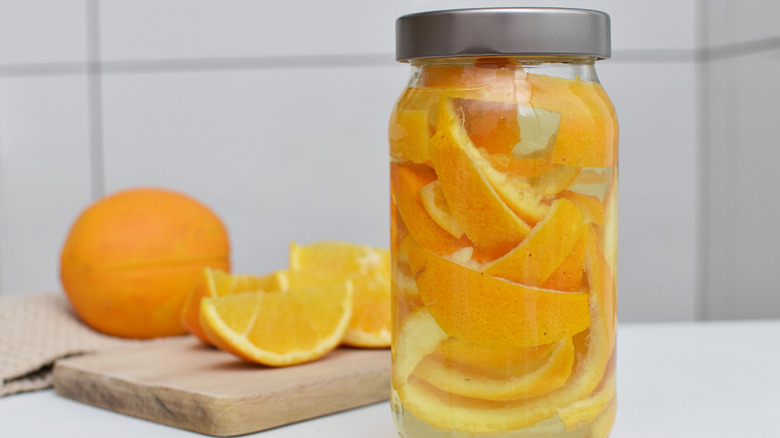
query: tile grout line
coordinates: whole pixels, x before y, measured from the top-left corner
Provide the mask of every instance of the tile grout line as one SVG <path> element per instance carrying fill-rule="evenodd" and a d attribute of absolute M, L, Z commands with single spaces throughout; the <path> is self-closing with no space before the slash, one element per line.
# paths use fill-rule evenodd
<path fill-rule="evenodd" d="M 105 181 L 102 100 L 102 66 L 100 60 L 100 34 L 99 11 L 99 0 L 86 0 L 87 67 L 88 95 L 88 121 L 90 149 L 91 189 L 91 194 L 93 201 L 103 197 L 105 193 Z"/>
<path fill-rule="evenodd" d="M 708 96 L 709 84 L 709 58 L 707 54 L 707 49 L 709 44 L 708 9 L 706 0 L 698 0 L 696 4 L 697 10 L 697 20 L 695 24 L 697 28 L 697 45 L 701 50 L 702 55 L 697 61 L 694 68 L 697 85 L 696 96 L 697 121 L 696 126 L 697 131 L 695 171 L 697 172 L 695 193 L 697 194 L 695 223 L 697 227 L 695 250 L 694 283 L 694 320 L 709 320 L 709 248 L 708 241 L 710 225 L 708 212 L 710 207 L 709 196 L 709 171 L 706 152 L 709 136 L 709 100 Z"/>
<path fill-rule="evenodd" d="M 86 74 L 100 77 L 111 74 L 183 72 L 231 70 L 258 70 L 284 68 L 291 68 L 370 67 L 386 65 L 396 65 L 392 53 L 378 54 L 307 55 L 208 58 L 148 59 L 102 61 L 100 56 L 99 15 L 99 0 L 87 0 L 87 35 L 88 57 L 86 65 L 82 62 L 38 63 L 16 64 L 0 64 L 0 77 L 56 76 Z M 622 63 L 673 63 L 717 60 L 780 50 L 780 37 L 776 37 L 711 47 L 697 43 L 698 47 L 693 49 L 642 49 L 616 50 L 609 62 Z"/>

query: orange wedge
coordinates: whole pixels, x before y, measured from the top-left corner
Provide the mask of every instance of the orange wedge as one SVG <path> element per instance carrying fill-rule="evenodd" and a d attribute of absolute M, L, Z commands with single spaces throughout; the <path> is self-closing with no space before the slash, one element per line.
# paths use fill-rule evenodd
<path fill-rule="evenodd" d="M 354 286 L 353 311 L 343 343 L 350 346 L 370 348 L 384 348 L 390 346 L 391 325 L 390 280 L 390 254 L 388 249 L 378 248 L 344 242 L 319 242 L 306 245 L 299 245 L 293 241 L 290 246 L 290 270 L 287 274 L 290 288 L 305 287 L 318 284 L 322 285 L 335 281 L 351 280 Z"/>
<path fill-rule="evenodd" d="M 338 346 L 346 332 L 352 311 L 352 286 L 349 281 L 320 287 L 274 292 L 248 292 L 220 297 L 203 298 L 200 308 L 201 325 L 210 341 L 219 348 L 232 353 L 245 360 L 271 366 L 286 366 L 310 361 L 320 358 Z"/>
<path fill-rule="evenodd" d="M 490 370 L 485 368 L 465 367 L 452 363 L 446 363 L 432 354 L 428 356 L 415 367 L 414 376 L 441 390 L 453 394 L 488 400 L 510 400 L 540 396 L 558 388 L 564 384 L 571 373 L 574 360 L 574 348 L 571 337 L 566 337 L 558 343 L 542 364 L 530 363 Z"/>
<path fill-rule="evenodd" d="M 262 277 L 249 275 L 231 274 L 219 269 L 205 268 L 199 277 L 195 286 L 185 300 L 180 319 L 183 326 L 190 332 L 206 343 L 210 343 L 205 333 L 201 327 L 199 313 L 201 298 L 224 296 L 243 292 L 260 290 L 271 291 L 276 291 L 283 288 L 280 277 L 274 273 Z"/>
<path fill-rule="evenodd" d="M 410 248 L 410 263 L 413 268 L 418 267 L 415 274 L 420 296 L 439 326 L 449 335 L 474 343 L 500 347 L 521 347 L 547 344 L 582 331 L 589 325 L 588 296 L 584 293 L 561 292 L 524 286 L 481 273 L 452 262 L 422 249 Z"/>
<path fill-rule="evenodd" d="M 424 187 L 436 180 L 436 175 L 432 168 L 424 166 L 413 166 L 397 163 L 392 163 L 390 172 L 392 194 L 396 204 L 403 223 L 416 243 L 426 249 L 440 255 L 450 254 L 464 247 L 472 245 L 466 237 L 456 238 L 440 226 L 430 215 L 426 210 L 419 193 Z"/>
<path fill-rule="evenodd" d="M 503 278 L 518 283 L 530 286 L 541 286 L 562 263 L 571 252 L 580 236 L 583 225 L 583 215 L 574 203 L 566 199 L 558 199 L 553 204 L 546 218 L 535 226 L 527 238 L 519 245 L 503 257 L 485 266 L 483 272 L 489 275 Z"/>
<path fill-rule="evenodd" d="M 437 122 L 437 131 L 430 144 L 431 159 L 436 170 L 442 190 L 453 215 L 462 226 L 470 240 L 478 246 L 488 250 L 503 253 L 516 246 L 530 231 L 530 227 L 513 212 L 501 198 L 486 177 L 483 169 L 486 165 L 480 166 L 479 161 L 485 161 L 471 143 L 458 117 L 455 113 L 450 100 L 444 98 L 440 104 Z"/>

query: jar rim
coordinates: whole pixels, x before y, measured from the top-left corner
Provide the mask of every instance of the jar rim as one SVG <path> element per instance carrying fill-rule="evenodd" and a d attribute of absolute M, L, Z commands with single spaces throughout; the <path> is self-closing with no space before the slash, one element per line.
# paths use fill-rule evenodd
<path fill-rule="evenodd" d="M 587 57 L 606 59 L 611 56 L 610 31 L 610 16 L 604 12 L 590 9 L 560 8 L 471 8 L 432 11 L 403 15 L 396 20 L 396 61 L 406 62 L 416 59 L 462 57 L 501 56 L 544 56 L 549 55 Z"/>

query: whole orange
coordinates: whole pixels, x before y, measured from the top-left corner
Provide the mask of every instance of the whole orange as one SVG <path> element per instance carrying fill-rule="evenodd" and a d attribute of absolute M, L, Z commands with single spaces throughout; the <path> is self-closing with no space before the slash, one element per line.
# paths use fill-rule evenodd
<path fill-rule="evenodd" d="M 230 271 L 230 246 L 226 227 L 214 212 L 200 202 L 184 194 L 159 188 L 133 188 L 100 199 L 83 211 L 72 226 L 61 253 L 60 275 L 64 290 L 80 318 L 94 329 L 110 335 L 133 338 L 150 338 L 187 333 L 180 321 L 180 312 L 186 297 L 204 268 L 211 267 Z"/>

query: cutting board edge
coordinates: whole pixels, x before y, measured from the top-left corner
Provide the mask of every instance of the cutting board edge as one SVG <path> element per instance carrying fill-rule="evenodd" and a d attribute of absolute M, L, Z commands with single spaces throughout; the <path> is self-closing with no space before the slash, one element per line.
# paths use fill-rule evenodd
<path fill-rule="evenodd" d="M 138 394 L 137 382 L 119 375 L 99 375 L 87 367 L 80 366 L 77 360 L 56 362 L 53 372 L 55 390 L 58 395 L 80 402 L 152 422 L 214 436 L 234 436 L 257 432 L 387 400 L 390 394 L 389 369 L 369 369 L 353 377 L 360 381 L 355 383 L 361 390 L 348 393 L 347 397 L 336 388 L 325 387 L 316 397 L 307 399 L 288 399 L 285 404 L 288 408 L 262 416 L 256 414 L 260 411 L 253 393 L 239 396 L 192 392 L 188 393 L 190 400 L 185 404 L 180 403 L 182 390 L 164 385 L 147 385 L 144 394 Z M 328 409 L 324 409 L 317 403 L 328 403 Z M 168 414 L 161 418 L 160 411 Z M 265 399 L 272 398 L 275 394 L 270 394 Z M 87 374 L 90 378 L 84 379 Z"/>

